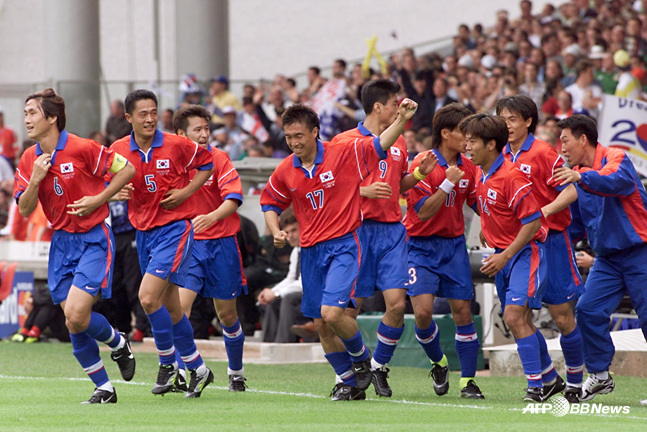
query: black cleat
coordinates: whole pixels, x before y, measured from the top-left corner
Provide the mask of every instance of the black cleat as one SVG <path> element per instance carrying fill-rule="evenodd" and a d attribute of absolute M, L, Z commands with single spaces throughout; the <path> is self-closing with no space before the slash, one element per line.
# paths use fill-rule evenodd
<path fill-rule="evenodd" d="M 579 403 L 580 403 L 580 394 L 581 390 L 580 388 L 571 386 L 567 386 L 565 391 L 564 393 L 564 397 L 570 404 Z"/>
<path fill-rule="evenodd" d="M 448 392 L 449 388 L 449 383 L 448 379 L 449 367 L 447 366 L 441 366 L 436 363 L 434 363 L 430 372 L 429 375 L 433 380 L 433 385 L 435 393 L 440 396 L 444 395 Z"/>
<path fill-rule="evenodd" d="M 342 383 L 337 383 L 330 393 L 331 401 L 343 401 L 362 400 L 366 399 L 366 395 L 365 391 L 361 390 L 357 387 L 355 387 Z"/>
<path fill-rule="evenodd" d="M 187 385 L 185 372 L 183 373 L 184 370 L 180 370 L 182 371 L 178 371 L 178 373 L 176 377 L 174 385 L 171 391 L 173 392 L 180 393 L 185 393 L 189 390 Z"/>
<path fill-rule="evenodd" d="M 558 374 L 556 380 L 552 385 L 544 385 L 544 400 L 547 400 L 553 396 L 559 393 L 563 392 L 566 387 L 566 383 L 564 381 Z"/>
<path fill-rule="evenodd" d="M 523 399 L 523 401 L 528 402 L 533 402 L 540 403 L 544 400 L 543 393 L 543 388 L 541 387 L 530 387 L 526 389 L 525 388 L 526 394 Z"/>
<path fill-rule="evenodd" d="M 136 364 L 134 356 L 132 352 L 128 338 L 126 334 L 122 332 L 119 332 L 120 336 L 124 339 L 125 343 L 123 347 L 111 353 L 111 359 L 116 362 L 120 370 L 122 377 L 125 381 L 131 381 L 135 373 Z"/>
<path fill-rule="evenodd" d="M 101 390 L 96 387 L 90 399 L 80 403 L 83 404 L 96 404 L 113 403 L 117 403 L 117 398 L 116 389 L 111 392 L 106 390 Z"/>
<path fill-rule="evenodd" d="M 204 388 L 208 385 L 214 381 L 214 376 L 212 372 L 209 368 L 206 368 L 206 372 L 202 375 L 198 375 L 197 370 L 191 370 L 190 373 L 191 376 L 189 386 L 185 398 L 199 398 Z"/>
<path fill-rule="evenodd" d="M 178 368 L 176 364 L 170 365 L 166 365 L 160 364 L 158 373 L 157 380 L 152 390 L 152 394 L 164 394 L 172 390 L 179 374 Z"/>
<path fill-rule="evenodd" d="M 375 391 L 378 396 L 385 397 L 392 397 L 392 391 L 387 381 L 389 369 L 383 366 L 383 368 L 372 370 L 372 382 L 374 386 Z"/>
<path fill-rule="evenodd" d="M 484 399 L 480 389 L 476 384 L 474 380 L 469 380 L 467 384 L 461 391 L 461 398 L 476 399 Z"/>
<path fill-rule="evenodd" d="M 241 375 L 229 375 L 229 391 L 236 392 L 240 392 L 244 391 L 247 387 L 245 383 L 246 379 Z"/>
<path fill-rule="evenodd" d="M 352 370 L 355 375 L 358 389 L 363 391 L 367 389 L 370 385 L 372 380 L 371 363 L 371 355 L 366 360 L 359 362 L 353 362 L 352 366 Z"/>

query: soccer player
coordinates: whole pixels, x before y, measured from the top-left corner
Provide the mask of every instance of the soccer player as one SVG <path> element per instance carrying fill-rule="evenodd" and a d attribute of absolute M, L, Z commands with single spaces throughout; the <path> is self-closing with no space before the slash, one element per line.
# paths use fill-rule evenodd
<path fill-rule="evenodd" d="M 414 101 L 406 99 L 400 104 L 398 118 L 378 137 L 352 140 L 334 145 L 325 144 L 318 140 L 319 120 L 316 113 L 309 107 L 297 105 L 288 108 L 282 118 L 287 143 L 294 153 L 286 158 L 274 171 L 261 197 L 261 203 L 267 223 L 274 237 L 276 247 L 285 246 L 287 234 L 278 227 L 278 215 L 292 203 L 300 229 L 301 261 L 303 289 L 302 311 L 304 315 L 315 319 L 326 357 L 343 381 L 333 389 L 332 400 L 356 400 L 365 398 L 365 389 L 371 384 L 370 354 L 364 343 L 355 320 L 343 311 L 351 300 L 361 258 L 358 238 L 356 232 L 361 219 L 359 186 L 362 182 L 386 155 L 386 151 L 400 136 L 408 119 L 412 117 L 417 107 Z M 348 361 L 348 353 L 353 363 Z"/>
<path fill-rule="evenodd" d="M 191 220 L 196 214 L 194 204 L 186 200 L 206 182 L 213 172 L 213 157 L 208 151 L 189 139 L 157 130 L 158 118 L 157 97 L 153 92 L 139 89 L 128 94 L 125 100 L 126 118 L 133 126 L 133 133 L 114 142 L 111 148 L 123 155 L 138 169 L 132 181 L 131 199 L 129 205 L 129 219 L 138 232 L 136 238 L 140 264 L 143 277 L 139 293 L 141 304 L 149 319 L 160 362 L 156 383 L 152 390 L 152 394 L 164 394 L 172 389 L 179 373 L 175 355 L 176 347 L 191 375 L 186 398 L 200 397 L 203 388 L 214 380 L 213 374 L 205 365 L 195 345 L 192 328 L 181 307 L 177 286 L 185 286 L 193 243 L 193 231 Z M 194 168 L 199 171 L 191 180 L 191 172 Z"/>
<path fill-rule="evenodd" d="M 484 259 L 480 272 L 494 278 L 505 321 L 510 328 L 517 342 L 517 349 L 528 384 L 524 401 L 543 402 L 543 391 L 539 345 L 537 330 L 529 319 L 533 309 L 541 308 L 545 277 L 547 269 L 543 242 L 546 237 L 546 229 L 542 227 L 540 206 L 532 193 L 532 183 L 513 163 L 506 160 L 501 152 L 508 141 L 508 129 L 503 119 L 487 114 L 476 114 L 463 120 L 459 126 L 467 138 L 467 151 L 471 154 L 473 163 L 481 167 L 477 173 L 476 196 L 482 227 L 481 242 L 495 248 L 495 252 Z"/>
<path fill-rule="evenodd" d="M 386 311 L 377 329 L 378 341 L 371 362 L 372 379 L 377 395 L 391 398 L 392 392 L 387 380 L 389 370 L 386 366 L 391 359 L 404 329 L 404 312 L 406 296 L 407 266 L 406 230 L 401 222 L 402 214 L 398 195 L 408 190 L 431 172 L 436 161 L 432 154 L 426 153 L 418 170 L 413 176 L 408 173 L 408 154 L 404 138 L 400 136 L 387 153 L 387 158 L 380 161 L 377 168 L 360 184 L 361 208 L 363 219 L 358 235 L 362 251 L 360 268 L 355 291 L 356 307 L 346 311 L 356 318 L 363 298 L 373 296 L 376 287 L 382 291 L 386 305 Z M 380 79 L 369 82 L 362 87 L 361 101 L 366 115 L 365 121 L 359 123 L 357 128 L 339 134 L 331 141 L 331 145 L 357 139 L 363 140 L 380 135 L 398 117 L 398 101 L 399 85 L 389 80 Z"/>
<path fill-rule="evenodd" d="M 571 221 L 571 215 L 568 206 L 577 199 L 577 192 L 572 184 L 562 185 L 557 184 L 551 180 L 556 169 L 564 165 L 564 161 L 554 149 L 547 143 L 537 139 L 533 136 L 538 120 L 537 106 L 529 96 L 517 95 L 498 99 L 495 112 L 506 122 L 509 134 L 508 142 L 503 152 L 505 159 L 514 163 L 525 173 L 532 182 L 533 193 L 542 209 L 549 231 L 545 242 L 546 256 L 549 270 L 546 281 L 546 290 L 543 297 L 543 302 L 548 304 L 551 316 L 561 334 L 560 343 L 565 360 L 567 385 L 554 369 L 543 335 L 537 330 L 541 358 L 542 376 L 545 400 L 565 389 L 565 398 L 572 403 L 577 403 L 582 384 L 583 370 L 582 336 L 575 322 L 574 303 L 582 293 L 584 289 L 574 256 L 574 249 L 567 231 Z"/>
<path fill-rule="evenodd" d="M 582 222 L 592 248 L 597 255 L 586 281 L 586 289 L 576 305 L 577 322 L 582 329 L 584 360 L 589 376 L 583 385 L 580 400 L 585 401 L 593 399 L 596 394 L 605 394 L 613 391 L 615 384 L 608 372 L 615 352 L 609 329 L 610 316 L 616 309 L 625 293 L 628 292 L 641 324 L 642 331 L 647 340 L 647 291 L 644 284 L 647 279 L 647 225 L 647 195 L 632 163 L 625 153 L 619 149 L 605 147 L 598 143 L 598 135 L 595 120 L 583 115 L 575 115 L 559 122 L 564 153 L 573 169 L 564 167 L 557 169 L 553 179 L 560 184 L 574 183 L 578 194 L 578 204 L 571 206 L 574 222 Z"/>
<path fill-rule="evenodd" d="M 465 152 L 465 137 L 459 127 L 461 121 L 473 113 L 459 103 L 452 103 L 438 110 L 433 118 L 432 151 L 439 162 L 430 175 L 409 191 L 407 198 L 407 212 L 404 222 L 408 236 L 408 263 L 409 271 L 408 292 L 414 309 L 416 338 L 430 359 L 432 366 L 430 374 L 436 394 L 445 395 L 449 388 L 447 357 L 442 352 L 438 327 L 432 318 L 434 297 L 447 297 L 456 327 L 455 344 L 461 367 L 460 389 L 462 398 L 482 399 L 483 395 L 474 380 L 480 343 L 472 320 L 471 305 L 474 293 L 469 260 L 464 234 L 465 226 L 463 212 L 464 202 L 476 210 L 474 188 L 476 177 L 476 166 L 461 154 Z M 410 171 L 414 171 L 420 160 L 420 155 L 411 164 Z"/>
<path fill-rule="evenodd" d="M 124 380 L 131 381 L 135 372 L 135 360 L 125 334 L 116 332 L 103 315 L 92 312 L 92 306 L 99 298 L 110 298 L 113 268 L 114 238 L 111 229 L 104 221 L 109 214 L 107 201 L 124 187 L 135 173 L 135 168 L 121 155 L 91 140 L 81 138 L 66 131 L 65 101 L 49 88 L 27 96 L 24 110 L 27 135 L 38 143 L 27 149 L 21 157 L 15 178 L 14 195 L 22 216 L 27 217 L 35 210 L 39 201 L 54 230 L 49 254 L 48 283 L 53 302 L 62 305 L 75 356 L 96 387 L 90 399 L 84 403 L 117 403 L 117 394 L 109 379 L 100 356 L 97 341 L 105 343 L 112 348 L 111 358 L 117 362 Z M 115 174 L 107 188 L 104 176 L 109 173 Z"/>
<path fill-rule="evenodd" d="M 178 109 L 173 118 L 173 129 L 177 135 L 187 137 L 212 154 L 214 166 L 214 173 L 190 198 L 198 216 L 193 219 L 195 240 L 186 284 L 179 289 L 180 300 L 184 314 L 189 318 L 192 305 L 197 295 L 213 299 L 216 311 L 222 326 L 225 345 L 229 361 L 228 374 L 230 391 L 245 391 L 245 382 L 242 359 L 245 338 L 240 325 L 236 308 L 236 299 L 246 288 L 246 282 L 242 267 L 242 260 L 235 234 L 240 230 L 240 219 L 236 211 L 242 203 L 242 185 L 238 174 L 226 153 L 208 145 L 210 113 L 205 107 L 197 105 L 188 105 Z M 182 374 L 184 367 L 180 357 L 176 356 Z"/>

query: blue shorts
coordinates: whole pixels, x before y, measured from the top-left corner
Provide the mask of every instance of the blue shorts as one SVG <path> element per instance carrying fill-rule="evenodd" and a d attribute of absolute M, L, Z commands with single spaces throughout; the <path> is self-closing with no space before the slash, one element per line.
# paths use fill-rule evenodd
<path fill-rule="evenodd" d="M 66 300 L 71 286 L 76 286 L 94 297 L 100 292 L 103 299 L 111 298 L 112 277 L 113 273 L 115 247 L 113 234 L 111 229 L 105 222 L 96 226 L 85 233 L 71 233 L 61 230 L 56 230 L 52 237 L 49 254 L 48 275 L 48 284 L 54 305 Z"/>
<path fill-rule="evenodd" d="M 449 299 L 470 300 L 474 297 L 474 292 L 469 259 L 464 236 L 449 238 L 434 236 L 428 237 L 409 237 L 408 242 L 408 251 L 409 280 L 407 293 L 410 297 L 425 294 L 431 294 L 435 296 Z"/>
<path fill-rule="evenodd" d="M 577 266 L 573 248 L 571 241 L 566 231 L 556 231 L 550 230 L 545 243 L 548 271 L 546 282 L 546 288 L 543 298 L 543 302 L 552 305 L 557 305 L 569 302 L 578 299 L 584 291 L 584 287 Z"/>
<path fill-rule="evenodd" d="M 180 220 L 146 231 L 137 231 L 136 238 L 137 247 L 142 275 L 148 273 L 170 282 L 179 286 L 185 285 L 189 267 L 194 235 L 192 225 L 189 220 Z"/>
<path fill-rule="evenodd" d="M 360 248 L 358 236 L 353 232 L 338 238 L 319 243 L 313 246 L 301 248 L 301 260 L 303 295 L 301 310 L 306 317 L 315 318 L 321 318 L 321 309 L 322 305 L 344 308 L 348 306 L 354 296 L 354 290 L 360 263 Z"/>
<path fill-rule="evenodd" d="M 404 289 L 408 280 L 406 263 L 407 258 L 406 230 L 403 224 L 399 222 L 391 223 L 379 222 L 371 220 L 365 220 L 357 231 L 361 247 L 361 261 L 355 296 L 361 298 L 374 296 L 375 287 L 382 291 L 395 288 Z"/>
<path fill-rule="evenodd" d="M 218 239 L 195 240 L 186 283 L 184 287 L 193 291 L 203 297 L 220 299 L 224 300 L 237 298 L 242 292 L 248 293 L 242 267 L 242 259 L 235 235 Z"/>
<path fill-rule="evenodd" d="M 502 312 L 507 304 L 526 306 L 532 309 L 540 309 L 542 305 L 542 299 L 546 286 L 547 264 L 545 254 L 545 248 L 543 243 L 532 240 L 517 253 L 495 276 L 495 282 Z M 502 249 L 496 249 L 496 253 L 501 253 Z"/>

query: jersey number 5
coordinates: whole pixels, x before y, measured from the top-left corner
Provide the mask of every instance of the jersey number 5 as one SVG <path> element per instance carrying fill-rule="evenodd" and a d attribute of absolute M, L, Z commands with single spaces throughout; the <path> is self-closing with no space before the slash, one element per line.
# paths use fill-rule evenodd
<path fill-rule="evenodd" d="M 144 176 L 147 187 L 147 190 L 152 193 L 157 191 L 157 189 L 155 181 L 153 180 L 154 176 L 154 175 L 150 174 L 152 175 L 146 175 Z"/>
<path fill-rule="evenodd" d="M 324 205 L 324 191 L 322 189 L 311 192 L 307 192 L 306 196 L 310 201 L 311 204 L 313 208 L 313 210 L 317 210 L 318 208 L 322 208 Z"/>

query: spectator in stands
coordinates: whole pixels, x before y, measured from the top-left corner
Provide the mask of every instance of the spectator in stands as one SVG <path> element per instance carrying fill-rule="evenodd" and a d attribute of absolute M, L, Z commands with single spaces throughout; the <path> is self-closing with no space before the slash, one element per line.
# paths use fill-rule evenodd
<path fill-rule="evenodd" d="M 615 96 L 631 99 L 637 99 L 641 98 L 642 88 L 640 81 L 630 73 L 630 56 L 628 52 L 624 50 L 619 50 L 614 53 L 613 58 L 614 62 L 620 73 L 618 79 L 618 84 L 615 91 Z"/>
<path fill-rule="evenodd" d="M 160 123 L 158 128 L 165 132 L 174 133 L 172 121 L 174 113 L 173 109 L 167 108 L 162 113 L 160 117 Z"/>
<path fill-rule="evenodd" d="M 4 110 L 0 105 L 0 146 L 1 156 L 5 158 L 10 164 L 12 169 L 15 167 L 15 163 L 20 151 L 16 134 L 12 129 L 5 125 L 4 120 Z"/>
<path fill-rule="evenodd" d="M 238 117 L 236 109 L 232 106 L 227 106 L 222 109 L 223 120 L 225 127 L 223 132 L 226 133 L 223 150 L 227 152 L 232 161 L 239 160 L 241 159 L 244 151 L 244 142 L 247 138 L 250 135 L 240 127 L 237 122 L 237 117 Z"/>
<path fill-rule="evenodd" d="M 592 51 L 589 57 L 594 64 L 595 68 L 594 76 L 596 81 L 600 83 L 604 94 L 614 94 L 618 83 L 618 74 L 615 68 L 613 57 L 613 53 L 605 52 L 602 46 L 597 45 L 592 48 Z"/>
<path fill-rule="evenodd" d="M 212 112 L 212 123 L 222 123 L 223 121 L 222 116 L 224 116 L 223 110 L 227 107 L 232 107 L 238 112 L 241 108 L 239 100 L 229 89 L 229 79 L 222 74 L 211 79 L 209 89 L 209 99 L 206 107 Z"/>
<path fill-rule="evenodd" d="M 576 66 L 576 71 L 577 77 L 575 83 L 569 86 L 564 89 L 571 95 L 573 111 L 577 113 L 583 113 L 588 115 L 595 119 L 598 117 L 602 94 L 602 89 L 594 83 L 593 65 L 589 59 L 581 59 Z"/>
<path fill-rule="evenodd" d="M 572 97 L 570 93 L 565 90 L 558 91 L 557 99 L 558 109 L 556 113 L 555 112 L 555 117 L 559 120 L 569 117 L 573 114 Z"/>
<path fill-rule="evenodd" d="M 114 141 L 127 135 L 132 131 L 132 125 L 125 119 L 125 108 L 123 102 L 120 100 L 116 100 L 111 103 L 110 110 L 111 113 L 107 121 L 105 126 L 106 142 L 109 147 Z"/>
<path fill-rule="evenodd" d="M 544 95 L 546 91 L 546 87 L 543 82 L 539 82 L 537 78 L 538 74 L 538 69 L 537 65 L 529 61 L 523 65 L 524 77 L 524 82 L 519 87 L 519 93 L 528 96 L 534 101 L 537 106 L 538 110 L 541 108 L 544 100 Z"/>

